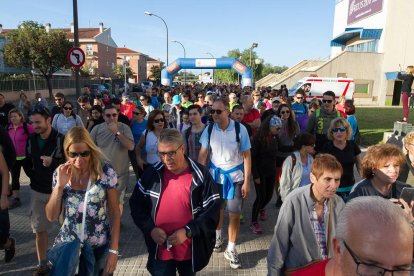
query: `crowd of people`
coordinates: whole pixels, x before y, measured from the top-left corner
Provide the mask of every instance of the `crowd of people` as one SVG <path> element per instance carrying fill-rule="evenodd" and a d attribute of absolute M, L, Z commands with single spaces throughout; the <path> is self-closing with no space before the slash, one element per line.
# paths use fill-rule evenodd
<path fill-rule="evenodd" d="M 10 262 L 16 253 L 16 240 L 9 234 L 13 232 L 7 210 L 29 203 L 21 202 L 19 192 L 21 167 L 30 179 L 30 220 L 35 239 L 38 264 L 32 275 L 111 275 L 116 269 L 119 253 L 120 225 L 127 191 L 132 192 L 129 203 L 133 221 L 142 232 L 149 253 L 147 269 L 153 275 L 194 275 L 208 264 L 213 252 L 221 252 L 233 270 L 242 267 L 237 248 L 240 225 L 247 219 L 253 235 L 264 233 L 261 222 L 267 219 L 268 205 L 276 193 L 276 207 L 279 211 L 268 253 L 268 275 L 337 275 L 383 275 L 386 271 L 399 275 L 409 275 L 413 258 L 412 203 L 399 199 L 403 189 L 413 186 L 414 134 L 407 135 L 405 143 L 406 155 L 394 145 L 382 144 L 370 146 L 361 161 L 360 136 L 353 101 L 338 99 L 332 91 L 326 91 L 320 99 L 306 99 L 306 93 L 300 90 L 290 99 L 284 86 L 280 89 L 241 87 L 236 85 L 190 84 L 173 87 L 153 87 L 141 93 L 125 92 L 118 98 L 109 93 L 95 94 L 86 89 L 76 103 L 68 101 L 63 93 L 55 93 L 52 108 L 40 95 L 32 105 L 23 93 L 16 107 L 0 96 L 0 171 L 1 177 L 0 246 L 5 252 L 5 261 Z M 49 230 L 52 221 L 59 221 L 61 227 L 52 248 L 48 248 Z M 252 193 L 255 198 L 251 211 L 242 204 Z M 129 183 L 130 164 L 135 174 L 137 184 Z M 355 184 L 354 167 L 363 180 Z M 223 219 L 228 219 L 228 228 L 223 230 Z"/>

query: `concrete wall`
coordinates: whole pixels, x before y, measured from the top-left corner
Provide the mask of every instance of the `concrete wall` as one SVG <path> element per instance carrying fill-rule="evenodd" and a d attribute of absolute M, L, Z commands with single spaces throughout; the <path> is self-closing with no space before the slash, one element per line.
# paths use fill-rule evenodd
<path fill-rule="evenodd" d="M 3 90 L 2 94 L 4 95 L 7 102 L 13 102 L 19 100 L 19 97 L 21 92 L 19 91 L 12 91 L 8 92 Z M 71 96 L 76 95 L 76 89 L 74 88 L 69 88 L 67 89 L 55 89 L 53 90 L 53 94 L 60 92 L 64 94 L 66 96 Z M 29 100 L 33 100 L 35 99 L 35 91 L 33 90 L 31 91 L 24 91 Z M 49 97 L 49 90 L 45 89 L 46 90 L 37 90 L 36 92 L 40 92 L 44 98 L 48 99 Z"/>

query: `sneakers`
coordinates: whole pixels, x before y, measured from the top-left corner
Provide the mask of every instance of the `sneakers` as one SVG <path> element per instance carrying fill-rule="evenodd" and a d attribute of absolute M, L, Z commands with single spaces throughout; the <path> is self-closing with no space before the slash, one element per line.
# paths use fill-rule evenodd
<path fill-rule="evenodd" d="M 238 252 L 237 254 L 236 250 L 232 251 L 230 251 L 226 249 L 224 253 L 224 257 L 228 260 L 230 261 L 230 267 L 233 269 L 237 269 L 241 267 L 241 263 L 239 259 Z"/>
<path fill-rule="evenodd" d="M 5 254 L 4 259 L 6 263 L 8 263 L 14 258 L 15 254 L 15 246 L 16 242 L 14 238 L 10 238 L 11 244 L 9 248 L 7 249 L 3 249 L 5 250 Z"/>
<path fill-rule="evenodd" d="M 32 276 L 48 276 L 50 271 L 50 270 L 49 266 L 45 265 L 47 266 L 37 266 L 34 271 L 33 270 Z"/>
<path fill-rule="evenodd" d="M 9 207 L 9 209 L 13 209 L 21 206 L 21 202 L 20 199 L 16 198 L 14 198 L 10 204 Z"/>
<path fill-rule="evenodd" d="M 216 252 L 221 252 L 223 243 L 223 241 L 222 237 L 220 237 L 216 238 L 216 240 L 215 245 L 213 251 Z"/>
<path fill-rule="evenodd" d="M 261 221 L 265 221 L 267 220 L 267 216 L 265 210 L 266 209 L 260 209 L 259 214 L 259 218 Z"/>
<path fill-rule="evenodd" d="M 260 225 L 256 222 L 252 222 L 250 225 L 250 228 L 254 234 L 261 234 L 263 231 Z"/>

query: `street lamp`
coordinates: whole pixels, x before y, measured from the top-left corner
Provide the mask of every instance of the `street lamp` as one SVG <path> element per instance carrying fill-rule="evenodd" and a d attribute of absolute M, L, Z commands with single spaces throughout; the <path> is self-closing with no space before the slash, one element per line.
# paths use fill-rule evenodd
<path fill-rule="evenodd" d="M 182 43 L 176 40 L 172 40 L 171 42 L 180 44 L 182 46 L 184 53 L 184 58 L 186 58 L 186 52 L 185 48 Z M 184 85 L 186 85 L 186 71 L 184 68 Z"/>
<path fill-rule="evenodd" d="M 252 46 L 250 48 L 250 68 L 252 68 L 252 50 L 253 48 L 257 48 L 258 47 L 258 43 L 252 43 Z"/>
<path fill-rule="evenodd" d="M 166 28 L 167 36 L 167 40 L 166 38 L 167 43 L 166 47 L 167 51 L 166 60 L 166 65 L 167 67 L 169 63 L 168 56 L 168 44 L 169 40 L 168 39 L 168 27 L 164 19 L 161 17 L 157 15 L 147 11 L 145 11 L 144 14 L 148 16 L 154 16 L 162 20 Z"/>
<path fill-rule="evenodd" d="M 207 52 L 204 54 L 209 55 L 213 58 L 216 58 L 209 52 Z M 213 85 L 214 83 L 215 69 L 214 70 L 213 68 Z"/>

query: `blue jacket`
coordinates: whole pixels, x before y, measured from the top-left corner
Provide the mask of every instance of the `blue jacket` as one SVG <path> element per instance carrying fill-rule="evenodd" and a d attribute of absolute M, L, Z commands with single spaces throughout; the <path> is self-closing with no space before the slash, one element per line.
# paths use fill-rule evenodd
<path fill-rule="evenodd" d="M 197 272 L 206 266 L 209 262 L 215 243 L 215 231 L 219 221 L 219 213 L 222 200 L 220 197 L 220 186 L 214 182 L 207 168 L 186 157 L 187 162 L 189 163 L 192 174 L 191 192 L 191 204 L 193 220 L 188 223 L 185 227 L 191 229 L 192 237 L 192 264 L 193 272 Z M 141 178 L 137 183 L 129 202 L 130 203 L 131 215 L 135 223 L 143 233 L 149 254 L 149 258 L 155 259 L 158 247 L 149 234 L 156 227 L 155 220 L 157 209 L 163 183 L 163 175 L 164 167 L 163 163 L 159 162 L 145 170 Z"/>

